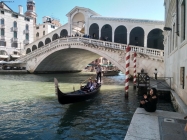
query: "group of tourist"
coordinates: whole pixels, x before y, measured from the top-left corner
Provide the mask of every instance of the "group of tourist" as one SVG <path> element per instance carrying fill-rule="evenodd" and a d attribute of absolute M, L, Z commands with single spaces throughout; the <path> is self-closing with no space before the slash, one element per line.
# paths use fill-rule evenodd
<path fill-rule="evenodd" d="M 85 87 L 81 90 L 85 91 L 90 92 L 94 90 L 94 88 L 95 90 L 98 84 L 97 80 L 93 80 L 90 78 L 86 85 L 87 86 L 83 86 Z"/>
<path fill-rule="evenodd" d="M 101 84 L 101 74 L 102 70 L 100 65 L 99 64 L 96 68 L 97 78 L 94 80 L 93 81 L 90 77 L 89 80 L 86 85 L 82 90 L 89 92 L 93 91 L 93 90 L 97 88 L 95 87 L 97 87 L 100 82 Z"/>

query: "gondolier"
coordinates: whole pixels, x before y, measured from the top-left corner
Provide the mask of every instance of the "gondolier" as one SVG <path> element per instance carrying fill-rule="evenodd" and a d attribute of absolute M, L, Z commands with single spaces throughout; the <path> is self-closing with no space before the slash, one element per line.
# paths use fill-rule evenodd
<path fill-rule="evenodd" d="M 101 74 L 102 70 L 100 65 L 98 65 L 96 69 L 97 77 L 97 83 L 99 83 L 99 79 L 101 84 Z"/>

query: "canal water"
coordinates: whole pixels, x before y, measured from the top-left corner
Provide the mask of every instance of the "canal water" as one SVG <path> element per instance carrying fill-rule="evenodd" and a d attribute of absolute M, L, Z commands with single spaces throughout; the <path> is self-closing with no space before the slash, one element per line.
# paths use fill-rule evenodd
<path fill-rule="evenodd" d="M 125 76 L 122 74 L 115 76 L 103 77 L 103 85 L 98 95 L 94 98 L 84 102 L 65 105 L 58 104 L 57 97 L 56 98 L 53 80 L 55 76 L 59 80 L 60 89 L 64 92 L 73 91 L 73 86 L 77 89 L 79 89 L 79 83 L 92 76 L 84 73 L 71 73 L 67 74 L 14 74 L 0 75 L 0 139 L 13 140 L 27 139 L 46 140 L 119 140 L 123 140 L 125 136 L 134 112 L 139 105 L 139 98 L 136 91 L 133 91 L 132 86 L 130 88 L 128 101 L 124 97 L 124 84 Z M 174 111 L 171 103 L 162 101 L 158 106 L 158 110 L 160 108 L 163 110 Z"/>

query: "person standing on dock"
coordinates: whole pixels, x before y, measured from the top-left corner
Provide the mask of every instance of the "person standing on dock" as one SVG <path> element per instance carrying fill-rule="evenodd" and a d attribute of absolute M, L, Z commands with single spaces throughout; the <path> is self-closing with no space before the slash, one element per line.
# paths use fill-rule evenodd
<path fill-rule="evenodd" d="M 155 74 L 155 78 L 157 81 L 157 74 L 158 72 L 156 68 L 155 69 L 154 74 Z"/>
<path fill-rule="evenodd" d="M 100 65 L 98 63 L 97 69 L 96 67 L 97 79 L 97 83 L 99 83 L 99 79 L 101 84 L 101 74 L 102 70 Z"/>

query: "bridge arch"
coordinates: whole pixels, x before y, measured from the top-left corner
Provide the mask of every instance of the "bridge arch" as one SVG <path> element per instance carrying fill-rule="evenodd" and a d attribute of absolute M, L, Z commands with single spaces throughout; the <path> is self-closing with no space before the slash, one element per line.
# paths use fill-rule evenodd
<path fill-rule="evenodd" d="M 50 43 L 51 41 L 51 39 L 50 38 L 46 38 L 45 41 L 45 45 Z"/>
<path fill-rule="evenodd" d="M 111 25 L 107 24 L 106 24 L 102 27 L 101 32 L 101 39 L 103 40 L 112 42 L 112 29 Z"/>
<path fill-rule="evenodd" d="M 144 31 L 142 27 L 136 27 L 132 29 L 130 33 L 130 43 L 128 44 L 132 45 L 145 47 L 144 46 Z"/>
<path fill-rule="evenodd" d="M 38 49 L 39 48 L 43 46 L 44 46 L 44 44 L 41 40 L 38 45 Z"/>
<path fill-rule="evenodd" d="M 115 29 L 114 36 L 114 42 L 118 43 L 127 44 L 127 28 L 125 26 L 121 25 L 119 26 Z"/>
<path fill-rule="evenodd" d="M 62 29 L 64 30 L 61 30 L 60 35 L 60 37 L 67 37 L 68 35 L 68 31 L 66 29 Z"/>
<path fill-rule="evenodd" d="M 26 53 L 27 54 L 31 52 L 31 49 L 29 48 L 27 48 Z"/>
<path fill-rule="evenodd" d="M 52 38 L 52 42 L 53 41 L 59 38 L 59 35 L 56 33 L 55 33 Z"/>
<path fill-rule="evenodd" d="M 32 46 L 32 51 L 36 50 L 37 48 L 37 46 L 35 45 Z"/>
<path fill-rule="evenodd" d="M 90 26 L 89 31 L 89 35 L 94 39 L 99 39 L 99 25 L 96 23 L 94 23 Z"/>
<path fill-rule="evenodd" d="M 163 41 L 164 37 L 162 33 L 163 31 L 160 29 L 155 29 L 151 30 L 148 34 L 147 39 L 147 46 L 148 48 L 159 49 L 164 50 L 164 48 Z"/>
<path fill-rule="evenodd" d="M 70 44 L 70 48 L 66 49 L 68 48 L 66 47 L 52 51 L 47 52 L 47 55 L 42 55 L 36 58 L 37 62 L 35 65 L 32 65 L 32 71 L 35 73 L 39 73 L 43 71 L 47 71 L 51 72 L 56 71 L 72 71 L 83 70 L 86 66 L 88 64 L 92 61 L 102 56 L 107 59 L 120 69 L 123 70 L 124 68 L 124 64 L 125 63 L 121 64 L 114 59 L 118 57 L 111 58 L 111 54 L 104 53 L 106 52 L 104 51 L 99 51 L 96 49 L 94 49 L 90 50 L 90 48 L 85 46 L 83 48 L 82 44 L 78 44 L 72 44 L 72 47 Z M 31 62 L 33 64 L 31 59 L 30 63 Z M 117 52 L 116 55 L 118 55 Z M 54 58 L 55 56 L 55 60 Z"/>

